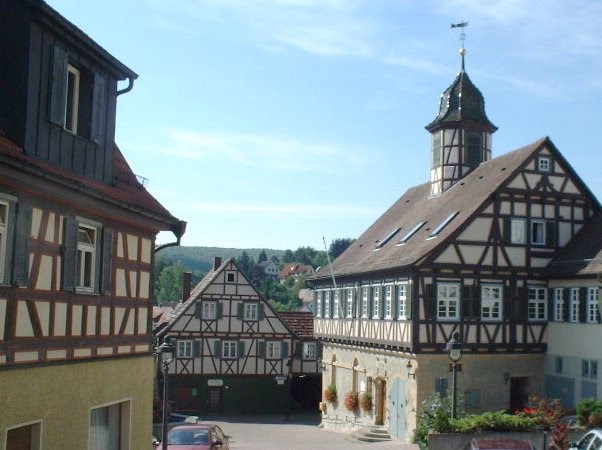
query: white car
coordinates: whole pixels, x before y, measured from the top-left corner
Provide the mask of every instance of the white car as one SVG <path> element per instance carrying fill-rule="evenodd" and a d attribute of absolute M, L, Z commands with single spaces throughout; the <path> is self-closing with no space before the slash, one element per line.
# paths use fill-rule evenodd
<path fill-rule="evenodd" d="M 577 442 L 570 443 L 568 450 L 602 450 L 602 429 L 593 429 L 589 431 Z"/>

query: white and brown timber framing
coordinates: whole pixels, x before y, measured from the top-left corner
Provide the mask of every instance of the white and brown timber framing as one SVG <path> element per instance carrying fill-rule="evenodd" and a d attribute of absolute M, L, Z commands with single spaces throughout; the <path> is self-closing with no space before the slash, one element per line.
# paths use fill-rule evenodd
<path fill-rule="evenodd" d="M 315 317 L 315 334 L 320 340 L 361 345 L 367 347 L 389 348 L 413 354 L 442 352 L 453 331 L 459 331 L 467 352 L 542 353 L 546 351 L 546 320 L 527 320 L 527 286 L 546 287 L 545 268 L 601 208 L 599 203 L 549 139 L 543 138 L 530 145 L 481 164 L 450 188 L 438 195 L 431 195 L 430 182 L 411 188 L 352 244 L 329 268 L 323 268 L 312 280 L 315 290 L 332 290 L 331 269 L 341 292 L 351 288 L 354 303 L 352 318 L 344 314 Z M 395 286 L 406 284 L 409 313 L 403 318 L 384 318 L 382 312 L 383 294 L 380 298 L 380 317 L 361 317 L 361 287 L 382 288 L 388 284 Z M 509 242 L 507 222 L 514 217 L 545 222 L 549 240 L 539 244 Z M 439 281 L 460 285 L 460 317 L 456 320 L 438 319 L 433 289 Z M 480 287 L 488 282 L 503 287 L 503 316 L 497 320 L 485 320 L 480 317 Z M 399 243 L 402 237 L 419 222 L 425 222 L 405 243 Z M 454 213 L 452 220 L 435 236 L 430 236 L 437 226 Z M 538 171 L 538 161 L 541 157 L 549 159 L 549 171 Z M 345 295 L 341 294 L 340 312 L 345 312 Z"/>
<path fill-rule="evenodd" d="M 229 259 L 222 263 L 217 257 L 215 266 L 191 292 L 187 300 L 176 306 L 169 316 L 168 323 L 159 333 L 159 340 L 168 334 L 178 341 L 193 341 L 193 353 L 188 357 L 178 357 L 172 365 L 172 370 L 175 376 L 279 376 L 289 373 L 287 363 L 291 363 L 290 374 L 308 373 L 317 374 L 317 360 L 303 361 L 298 352 L 298 346 L 304 339 L 294 333 L 265 300 L 238 267 L 233 259 Z M 223 341 L 236 342 L 238 352 L 235 358 L 226 358 L 222 356 L 220 346 Z M 279 356 L 272 358 L 266 357 L 265 346 L 269 342 L 280 342 L 281 352 Z M 245 304 L 255 304 L 258 308 L 257 320 L 246 320 L 242 310 Z M 203 315 L 204 303 L 215 303 L 215 315 L 208 319 Z"/>
<path fill-rule="evenodd" d="M 151 342 L 149 325 L 152 293 L 151 289 L 154 237 L 159 230 L 177 228 L 177 221 L 138 183 L 118 149 L 114 148 L 114 184 L 108 186 L 30 157 L 4 137 L 0 137 L 0 188 L 2 193 L 14 197 L 16 207 L 28 211 L 27 230 L 18 230 L 18 220 L 13 233 L 25 235 L 26 267 L 23 280 L 0 285 L 0 367 L 8 368 L 35 363 L 51 363 L 151 353 Z M 101 225 L 102 238 L 98 240 L 99 262 L 103 280 L 97 279 L 98 289 L 93 293 L 82 293 L 63 286 L 66 223 L 74 217 L 83 217 Z M 16 277 L 19 267 L 11 267 L 12 275 Z M 15 258 L 19 251 L 16 247 L 12 252 Z"/>

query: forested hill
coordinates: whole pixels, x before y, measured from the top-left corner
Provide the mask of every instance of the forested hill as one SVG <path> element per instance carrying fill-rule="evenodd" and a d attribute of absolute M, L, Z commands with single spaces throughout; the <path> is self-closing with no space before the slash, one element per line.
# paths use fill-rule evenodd
<path fill-rule="evenodd" d="M 258 261 L 263 250 L 269 259 L 275 256 L 281 261 L 286 250 L 262 249 L 239 249 L 233 248 L 185 246 L 175 246 L 173 247 L 168 247 L 160 251 L 157 255 L 159 258 L 167 260 L 173 263 L 179 262 L 191 270 L 206 273 L 212 268 L 215 257 L 221 257 L 223 261 L 228 258 L 239 258 L 244 251 L 249 257 L 254 261 Z"/>

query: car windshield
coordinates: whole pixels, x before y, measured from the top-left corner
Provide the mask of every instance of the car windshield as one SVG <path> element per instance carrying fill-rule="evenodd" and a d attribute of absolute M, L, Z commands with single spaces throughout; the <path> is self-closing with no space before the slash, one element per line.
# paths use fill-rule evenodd
<path fill-rule="evenodd" d="M 208 444 L 209 442 L 208 429 L 174 429 L 169 433 L 168 438 L 168 444 L 177 445 L 191 445 Z"/>

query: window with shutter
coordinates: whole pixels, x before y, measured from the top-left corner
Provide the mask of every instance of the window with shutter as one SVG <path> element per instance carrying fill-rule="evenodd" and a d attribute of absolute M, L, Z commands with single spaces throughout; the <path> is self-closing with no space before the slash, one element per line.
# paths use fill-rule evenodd
<path fill-rule="evenodd" d="M 31 228 L 31 222 L 32 206 L 22 203 L 17 203 L 17 213 L 15 227 L 13 269 L 13 281 L 16 286 L 25 286 L 28 284 L 29 264 L 29 255 Z M 2 256 L 4 260 L 3 271 L 3 275 L 5 279 L 9 267 L 8 263 L 9 247 L 5 245 Z M 8 244 L 8 233 L 10 230 L 10 222 L 8 222 L 8 226 L 5 230 L 5 243 Z M 11 220 L 9 215 L 6 220 Z M 9 210 L 6 214 L 10 214 Z"/>

